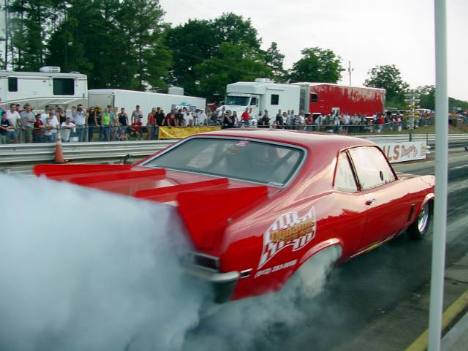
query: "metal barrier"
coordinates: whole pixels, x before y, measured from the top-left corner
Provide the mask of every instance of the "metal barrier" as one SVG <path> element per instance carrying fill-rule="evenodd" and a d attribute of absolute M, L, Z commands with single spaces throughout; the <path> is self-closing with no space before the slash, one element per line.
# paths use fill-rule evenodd
<path fill-rule="evenodd" d="M 130 154 L 133 158 L 141 158 L 147 156 L 176 142 L 178 140 L 162 140 L 160 141 L 94 142 L 88 143 L 66 143 L 62 144 L 65 159 L 72 161 L 79 161 L 88 162 L 94 160 L 111 160 L 120 159 Z M 28 163 L 50 162 L 54 160 L 55 144 L 14 144 L 0 145 L 0 167 Z M 356 137 L 364 138 L 376 142 L 396 143 L 408 141 L 408 134 L 402 135 L 356 135 Z M 460 147 L 468 145 L 468 134 L 451 134 L 449 138 L 450 147 Z M 429 146 L 435 145 L 435 134 L 413 134 L 412 141 L 426 141 Z"/>
<path fill-rule="evenodd" d="M 122 158 L 129 154 L 133 157 L 141 158 L 147 156 L 176 142 L 176 140 L 166 140 L 162 141 L 140 141 L 118 142 L 101 142 L 79 143 L 62 143 L 65 159 L 72 161 L 84 161 L 108 159 L 117 159 Z M 50 162 L 54 160 L 55 144 L 50 142 L 49 144 L 14 144 L 0 145 L 0 166 L 22 163 L 27 163 Z"/>

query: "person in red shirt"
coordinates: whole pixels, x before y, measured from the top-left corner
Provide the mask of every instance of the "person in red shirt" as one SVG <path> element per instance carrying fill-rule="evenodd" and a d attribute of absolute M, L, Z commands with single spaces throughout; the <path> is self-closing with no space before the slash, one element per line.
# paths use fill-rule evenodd
<path fill-rule="evenodd" d="M 178 125 L 176 117 L 174 112 L 171 112 L 166 115 L 166 116 L 163 123 L 164 126 L 176 127 Z"/>
<path fill-rule="evenodd" d="M 136 137 L 139 140 L 141 140 L 143 136 L 142 133 L 142 125 L 141 118 L 137 118 L 131 124 L 131 128 L 130 126 L 131 131 L 131 135 Z"/>
<path fill-rule="evenodd" d="M 35 121 L 33 125 L 33 130 L 32 134 L 34 143 L 40 143 L 44 142 L 44 136 L 43 138 L 45 127 L 43 122 L 41 119 L 41 114 L 36 114 L 35 117 Z"/>
<path fill-rule="evenodd" d="M 247 126 L 249 125 L 250 117 L 249 111 L 247 107 L 243 113 L 242 113 L 241 117 L 242 125 Z"/>
<path fill-rule="evenodd" d="M 383 114 L 379 114 L 381 115 L 379 116 L 377 121 L 378 127 L 378 133 L 381 133 L 383 129 L 383 126 L 385 122 L 385 119 Z"/>
<path fill-rule="evenodd" d="M 157 125 L 156 120 L 156 110 L 154 107 L 151 112 L 148 114 L 147 119 L 148 139 L 151 140 L 157 139 L 156 138 Z"/>

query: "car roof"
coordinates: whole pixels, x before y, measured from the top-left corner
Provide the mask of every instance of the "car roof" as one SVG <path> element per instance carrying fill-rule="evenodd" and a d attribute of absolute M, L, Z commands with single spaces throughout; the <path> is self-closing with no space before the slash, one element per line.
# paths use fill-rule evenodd
<path fill-rule="evenodd" d="M 334 153 L 339 149 L 343 149 L 351 147 L 365 145 L 374 146 L 375 144 L 368 140 L 354 137 L 350 137 L 336 134 L 307 132 L 303 131 L 283 130 L 279 129 L 243 128 L 241 129 L 233 129 L 210 132 L 199 134 L 201 136 L 233 137 L 240 138 L 248 138 L 280 143 L 297 145 L 312 151 L 321 151 L 323 152 L 330 151 Z"/>

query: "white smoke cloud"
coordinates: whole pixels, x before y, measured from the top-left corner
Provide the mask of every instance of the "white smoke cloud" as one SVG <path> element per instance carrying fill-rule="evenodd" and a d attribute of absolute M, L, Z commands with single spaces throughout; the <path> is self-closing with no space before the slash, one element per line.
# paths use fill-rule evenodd
<path fill-rule="evenodd" d="M 339 253 L 328 252 L 320 256 L 279 293 L 223 304 L 214 314 L 206 315 L 206 303 L 211 291 L 184 275 L 178 257 L 189 248 L 177 215 L 172 207 L 105 193 L 41 179 L 0 175 L 0 181 L 4 189 L 0 198 L 2 225 L 0 231 L 0 350 L 19 351 L 92 350 L 154 350 L 158 351 L 203 350 L 255 350 L 257 345 L 274 344 L 277 326 L 282 330 L 297 327 L 308 318 L 302 306 L 314 303 L 313 298 L 322 288 L 326 272 Z"/>
<path fill-rule="evenodd" d="M 270 350 L 276 345 L 277 341 L 291 330 L 302 328 L 310 317 L 305 306 L 313 306 L 317 302 L 313 299 L 323 290 L 327 276 L 334 262 L 338 259 L 341 252 L 335 248 L 321 252 L 308 262 L 295 274 L 279 292 L 253 298 L 236 301 L 220 306 L 218 312 L 204 320 L 197 331 L 189 333 L 184 349 L 188 351 L 217 350 L 229 351 Z"/>
<path fill-rule="evenodd" d="M 199 309 L 206 292 L 195 286 L 183 273 L 176 253 L 187 248 L 178 219 L 171 207 L 132 199 L 35 178 L 17 178 L 0 175 L 0 182 L 3 188 L 0 203 L 2 221 L 0 238 L 0 350 L 148 350 L 180 350 L 186 331 L 198 322 Z"/>

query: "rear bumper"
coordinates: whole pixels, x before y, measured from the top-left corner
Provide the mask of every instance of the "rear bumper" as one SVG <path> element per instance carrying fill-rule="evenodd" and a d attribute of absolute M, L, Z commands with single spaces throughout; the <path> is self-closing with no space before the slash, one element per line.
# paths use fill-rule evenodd
<path fill-rule="evenodd" d="M 192 276 L 197 278 L 210 284 L 213 289 L 214 295 L 214 303 L 223 303 L 229 301 L 232 295 L 240 277 L 240 273 L 236 271 L 227 272 L 223 273 L 214 271 L 200 267 L 195 266 L 191 266 L 186 268 L 187 273 Z"/>

